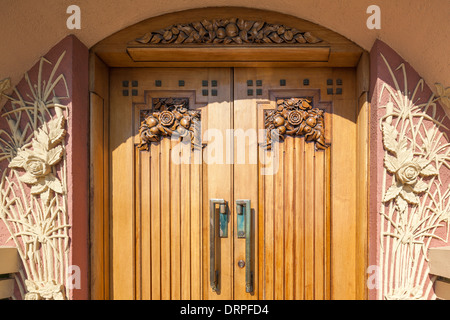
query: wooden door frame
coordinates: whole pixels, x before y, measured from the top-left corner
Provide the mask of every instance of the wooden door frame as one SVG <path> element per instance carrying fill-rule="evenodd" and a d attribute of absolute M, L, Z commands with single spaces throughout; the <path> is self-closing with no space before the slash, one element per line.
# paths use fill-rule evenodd
<path fill-rule="evenodd" d="M 291 16 L 269 11 L 239 8 L 205 8 L 173 13 L 149 19 L 127 28 L 103 40 L 90 50 L 89 66 L 90 122 L 90 265 L 90 299 L 110 299 L 110 246 L 109 235 L 111 226 L 109 212 L 109 144 L 108 140 L 109 106 L 109 69 L 117 67 L 284 67 L 337 67 L 354 68 L 356 76 L 356 140 L 356 197 L 357 201 L 355 223 L 356 236 L 355 251 L 355 284 L 351 295 L 338 299 L 367 299 L 366 274 L 368 259 L 368 233 L 369 183 L 369 108 L 369 54 L 358 46 L 336 33 L 304 20 Z M 188 55 L 193 46 L 186 48 L 176 46 L 163 48 L 168 58 L 164 61 L 154 61 L 153 47 L 137 46 L 133 40 L 149 32 L 188 21 L 200 21 L 205 17 L 213 19 L 232 17 L 238 17 L 255 21 L 261 20 L 271 23 L 282 23 L 288 26 L 302 30 L 310 31 L 325 41 L 323 44 L 297 48 L 293 51 L 287 46 L 258 47 L 250 45 L 245 48 L 246 58 L 237 60 L 235 50 L 228 48 L 221 50 L 219 45 L 202 49 L 195 48 L 198 55 L 207 50 L 209 54 L 196 61 L 176 58 Z M 130 48 L 138 52 L 144 61 L 133 61 Z M 328 59 L 323 59 L 323 48 L 329 50 Z M 211 55 L 209 50 L 217 48 L 218 55 Z M 270 59 L 264 59 L 269 53 Z M 309 59 L 308 54 L 313 58 Z"/>

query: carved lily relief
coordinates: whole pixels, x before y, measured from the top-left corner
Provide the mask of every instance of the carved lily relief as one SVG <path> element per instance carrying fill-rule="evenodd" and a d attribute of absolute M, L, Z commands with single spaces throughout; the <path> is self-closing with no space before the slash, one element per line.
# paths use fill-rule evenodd
<path fill-rule="evenodd" d="M 35 300 L 48 299 L 66 299 L 67 295 L 66 275 L 69 263 L 69 226 L 67 213 L 66 172 L 66 148 L 64 140 L 66 133 L 66 106 L 60 101 L 70 96 L 64 76 L 56 73 L 65 54 L 64 52 L 54 64 L 46 59 L 41 58 L 35 83 L 27 73 L 25 79 L 28 88 L 22 90 L 14 87 L 12 95 L 5 94 L 10 84 L 9 80 L 0 81 L 0 96 L 4 97 L 10 102 L 3 106 L 2 116 L 6 121 L 7 129 L 0 130 L 0 162 L 8 162 L 1 173 L 0 188 L 0 217 L 10 234 L 10 239 L 17 248 L 22 261 L 23 269 L 15 278 L 22 298 Z M 44 68 L 51 66 L 48 78 L 44 80 Z M 55 91 L 66 92 L 61 96 L 56 95 Z"/>
<path fill-rule="evenodd" d="M 433 95 L 427 99 L 421 100 L 418 96 L 423 90 L 423 80 L 419 80 L 412 90 L 408 87 L 406 67 L 403 63 L 397 69 L 392 69 L 385 57 L 381 55 L 392 79 L 393 87 L 383 83 L 379 97 L 380 101 L 387 98 L 389 102 L 380 108 L 386 109 L 386 114 L 380 119 L 380 128 L 382 132 L 382 140 L 385 151 L 384 158 L 383 202 L 380 208 L 380 247 L 381 287 L 378 292 L 378 299 L 429 299 L 434 297 L 432 291 L 434 278 L 430 279 L 429 275 L 427 251 L 433 239 L 448 244 L 450 214 L 450 188 L 440 180 L 442 172 L 450 169 L 450 142 L 446 133 L 449 129 L 444 124 L 448 119 L 445 115 L 438 116 L 438 101 L 445 105 L 448 98 L 448 88 L 444 90 L 441 85 L 437 96 Z M 443 231 L 447 236 L 442 236 Z"/>

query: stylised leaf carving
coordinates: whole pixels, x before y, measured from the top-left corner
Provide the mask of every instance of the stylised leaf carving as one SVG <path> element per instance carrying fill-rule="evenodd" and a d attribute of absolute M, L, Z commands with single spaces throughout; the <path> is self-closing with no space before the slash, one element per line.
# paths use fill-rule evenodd
<path fill-rule="evenodd" d="M 384 160 L 384 164 L 387 169 L 390 173 L 396 173 L 399 168 L 398 167 L 398 162 L 396 157 L 391 156 L 388 154 L 386 154 Z"/>
<path fill-rule="evenodd" d="M 401 190 L 400 194 L 408 203 L 416 205 L 419 203 L 419 197 L 414 193 L 412 189 L 406 187 Z"/>
<path fill-rule="evenodd" d="M 63 150 L 62 146 L 58 146 L 48 151 L 47 156 L 48 160 L 48 164 L 52 166 L 56 164 L 61 160 L 63 152 Z"/>
<path fill-rule="evenodd" d="M 50 173 L 45 178 L 45 183 L 48 187 L 49 188 L 57 193 L 63 193 L 63 190 L 62 185 L 60 181 L 57 177 Z"/>
<path fill-rule="evenodd" d="M 402 185 L 400 184 L 395 184 L 391 186 L 386 192 L 383 199 L 383 202 L 387 202 L 396 198 L 400 193 L 403 189 Z"/>
<path fill-rule="evenodd" d="M 431 176 L 438 175 L 439 173 L 435 167 L 431 164 L 430 164 L 421 170 L 421 175 L 426 176 Z"/>
<path fill-rule="evenodd" d="M 19 178 L 19 180 L 27 184 L 32 184 L 37 183 L 38 179 L 35 176 L 30 173 L 27 172 Z"/>
<path fill-rule="evenodd" d="M 398 134 L 397 130 L 392 126 L 386 122 L 382 124 L 383 141 L 384 145 L 384 147 L 389 151 L 395 153 L 397 152 L 398 146 L 397 138 Z"/>
<path fill-rule="evenodd" d="M 414 185 L 413 190 L 415 193 L 419 194 L 428 190 L 428 184 L 420 180 Z"/>

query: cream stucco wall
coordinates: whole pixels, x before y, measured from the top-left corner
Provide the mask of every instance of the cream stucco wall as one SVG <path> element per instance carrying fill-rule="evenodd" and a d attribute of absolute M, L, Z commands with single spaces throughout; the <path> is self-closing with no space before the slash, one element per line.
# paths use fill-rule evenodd
<path fill-rule="evenodd" d="M 133 24 L 151 17 L 182 10 L 212 6 L 240 6 L 270 10 L 292 15 L 324 26 L 345 36 L 365 49 L 370 50 L 376 38 L 381 39 L 396 51 L 418 71 L 432 88 L 434 83 L 439 82 L 446 86 L 450 86 L 450 22 L 448 18 L 450 11 L 450 1 L 446 0 L 304 0 L 183 0 L 175 1 L 153 0 L 0 0 L 0 79 L 11 76 L 13 85 L 44 53 L 68 34 L 74 33 L 86 46 L 90 47 L 111 34 Z M 368 5 L 377 4 L 381 9 L 381 30 L 369 30 L 366 26 L 366 21 L 369 16 L 366 12 Z M 69 16 L 66 12 L 67 7 L 74 4 L 81 8 L 81 30 L 67 30 L 66 21 Z"/>

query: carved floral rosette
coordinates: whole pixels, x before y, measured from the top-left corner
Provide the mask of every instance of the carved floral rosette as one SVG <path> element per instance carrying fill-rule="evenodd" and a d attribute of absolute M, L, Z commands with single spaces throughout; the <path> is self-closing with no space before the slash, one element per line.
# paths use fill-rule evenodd
<path fill-rule="evenodd" d="M 316 44 L 323 41 L 316 37 L 309 32 L 302 31 L 279 24 L 273 24 L 262 21 L 252 21 L 236 18 L 224 19 L 205 20 L 184 24 L 173 25 L 158 31 L 150 32 L 135 40 L 141 44 L 172 44 L 176 45 L 183 44 L 217 44 L 230 45 L 261 44 L 265 45 L 272 44 Z"/>
<path fill-rule="evenodd" d="M 265 128 L 267 131 L 266 140 L 263 146 L 269 150 L 271 149 L 272 141 L 276 133 L 281 142 L 287 135 L 305 137 L 306 141 L 315 142 L 316 149 L 325 149 L 328 147 L 325 141 L 324 132 L 324 123 L 323 110 L 311 106 L 311 101 L 304 98 L 290 98 L 288 99 L 277 99 L 277 109 L 265 111 Z"/>
<path fill-rule="evenodd" d="M 138 146 L 138 150 L 149 150 L 149 145 L 153 142 L 159 142 L 162 137 L 168 137 L 186 139 L 190 140 L 192 148 L 201 148 L 200 129 L 201 112 L 189 109 L 189 98 L 155 98 L 152 102 L 152 110 L 146 114 L 140 124 L 139 133 L 140 142 Z"/>

